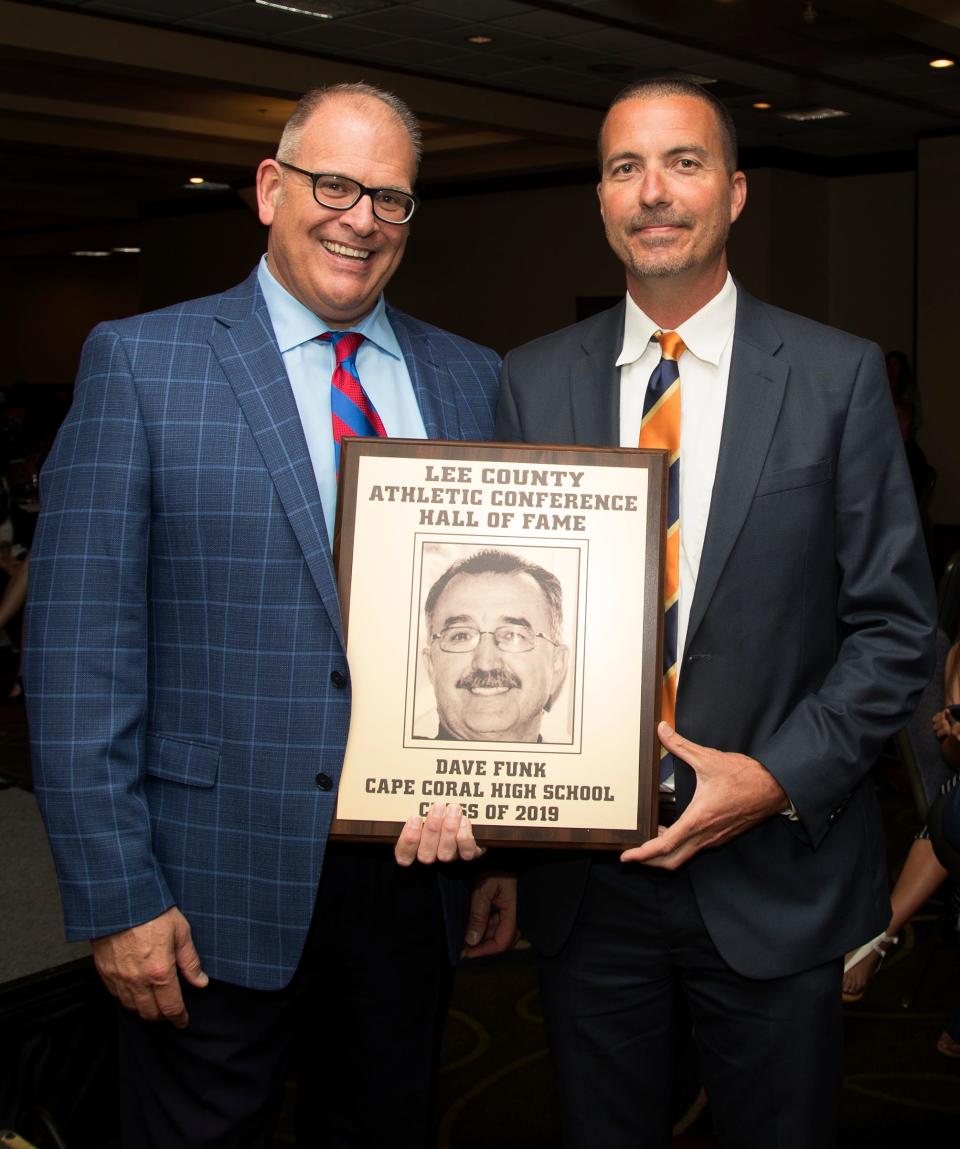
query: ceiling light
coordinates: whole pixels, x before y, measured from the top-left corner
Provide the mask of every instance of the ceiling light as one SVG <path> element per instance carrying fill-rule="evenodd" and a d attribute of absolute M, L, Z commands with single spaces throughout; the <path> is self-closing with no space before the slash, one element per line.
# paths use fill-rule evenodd
<path fill-rule="evenodd" d="M 806 122 L 845 117 L 849 115 L 847 111 L 826 107 L 813 107 L 815 108 L 801 109 L 777 113 L 783 118 L 798 122 Z"/>
<path fill-rule="evenodd" d="M 296 3 L 281 3 L 276 0 L 254 0 L 257 5 L 295 14 L 304 15 L 327 20 L 334 18 L 334 13 L 330 11 L 328 5 L 312 4 L 310 0 L 300 0 Z"/>
<path fill-rule="evenodd" d="M 764 101 L 757 101 L 752 104 L 752 108 L 759 110 L 768 110 L 772 108 L 772 104 L 768 102 Z"/>
<path fill-rule="evenodd" d="M 122 247 L 116 247 L 112 248 L 112 252 L 120 254 L 137 254 L 141 253 L 141 248 L 138 246 L 124 246 Z"/>
<path fill-rule="evenodd" d="M 231 185 L 224 183 L 209 181 L 201 177 L 191 177 L 187 183 L 182 185 L 184 190 L 223 191 L 228 191 L 232 190 Z"/>
<path fill-rule="evenodd" d="M 70 254 L 77 257 L 94 258 L 100 258 L 109 257 L 110 252 L 105 250 L 74 250 Z"/>
<path fill-rule="evenodd" d="M 931 68 L 940 69 L 949 68 L 955 66 L 955 62 L 952 58 L 941 57 L 929 61 L 929 65 Z"/>
<path fill-rule="evenodd" d="M 486 45 L 494 42 L 494 37 L 478 34 L 469 36 L 466 39 L 467 42 L 475 45 Z"/>

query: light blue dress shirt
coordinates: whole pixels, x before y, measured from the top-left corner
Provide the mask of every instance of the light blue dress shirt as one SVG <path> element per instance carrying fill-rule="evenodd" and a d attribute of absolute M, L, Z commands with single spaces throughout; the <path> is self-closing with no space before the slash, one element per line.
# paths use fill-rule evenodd
<path fill-rule="evenodd" d="M 265 254 L 258 267 L 258 279 L 297 405 L 319 491 L 329 541 L 332 547 L 337 489 L 331 421 L 330 386 L 335 363 L 333 345 L 316 339 L 331 328 L 283 288 L 270 272 Z M 426 438 L 426 431 L 400 345 L 386 316 L 382 293 L 372 311 L 352 328 L 366 337 L 358 349 L 356 363 L 361 383 L 391 437 Z"/>

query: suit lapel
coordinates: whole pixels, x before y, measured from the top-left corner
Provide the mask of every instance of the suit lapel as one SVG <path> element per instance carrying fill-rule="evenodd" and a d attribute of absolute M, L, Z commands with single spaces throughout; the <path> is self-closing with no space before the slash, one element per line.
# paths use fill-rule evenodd
<path fill-rule="evenodd" d="M 623 340 L 625 301 L 603 313 L 587 325 L 570 360 L 570 393 L 573 424 L 573 442 L 586 445 L 619 446 L 620 386 L 620 371 L 615 365 Z"/>
<path fill-rule="evenodd" d="M 294 395 L 278 348 L 267 308 L 254 274 L 241 286 L 225 295 L 211 337 L 211 345 L 249 425 L 337 635 L 343 643 L 341 616 L 332 560 L 320 498 Z"/>
<path fill-rule="evenodd" d="M 464 439 L 459 420 L 459 406 L 442 400 L 455 392 L 446 382 L 447 370 L 431 340 L 427 330 L 421 330 L 406 316 L 387 305 L 387 315 L 403 354 L 423 420 L 427 439 Z"/>
<path fill-rule="evenodd" d="M 777 423 L 789 370 L 788 365 L 774 357 L 782 341 L 764 306 L 750 296 L 738 285 L 737 315 L 720 449 L 700 567 L 687 630 L 686 645 L 688 650 L 705 614 L 727 561 L 747 516 Z"/>

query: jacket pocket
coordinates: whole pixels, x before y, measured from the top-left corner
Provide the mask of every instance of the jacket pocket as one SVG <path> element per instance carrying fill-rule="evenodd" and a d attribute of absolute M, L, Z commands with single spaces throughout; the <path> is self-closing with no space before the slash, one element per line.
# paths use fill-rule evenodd
<path fill-rule="evenodd" d="M 216 780 L 220 762 L 220 752 L 218 748 L 154 734 L 148 734 L 146 740 L 147 761 L 146 768 L 147 775 L 198 787 L 212 787 Z"/>
<path fill-rule="evenodd" d="M 762 475 L 757 487 L 755 497 L 760 497 L 778 492 L 796 489 L 828 482 L 832 478 L 833 470 L 832 459 L 827 458 L 809 465 L 768 472 Z"/>

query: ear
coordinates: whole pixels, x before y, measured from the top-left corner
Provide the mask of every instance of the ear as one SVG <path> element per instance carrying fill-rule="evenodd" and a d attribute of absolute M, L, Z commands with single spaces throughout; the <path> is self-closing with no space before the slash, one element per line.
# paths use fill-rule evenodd
<path fill-rule="evenodd" d="M 430 647 L 424 647 L 421 652 L 421 659 L 422 665 L 432 685 L 434 680 L 432 656 Z"/>
<path fill-rule="evenodd" d="M 596 190 L 599 202 L 601 218 L 605 220 L 604 213 L 602 188 L 603 188 L 602 180 L 596 184 Z"/>
<path fill-rule="evenodd" d="M 544 708 L 549 711 L 552 707 L 562 688 L 566 677 L 569 661 L 569 648 L 565 645 L 560 645 L 554 648 L 551 689 L 548 701 Z"/>
<path fill-rule="evenodd" d="M 268 227 L 272 224 L 282 191 L 282 171 L 275 159 L 266 159 L 258 166 L 256 182 L 258 213 L 261 222 Z"/>
<path fill-rule="evenodd" d="M 741 171 L 735 171 L 731 178 L 731 206 L 730 223 L 735 222 L 741 213 L 745 205 L 747 197 L 747 180 L 745 174 Z"/>

